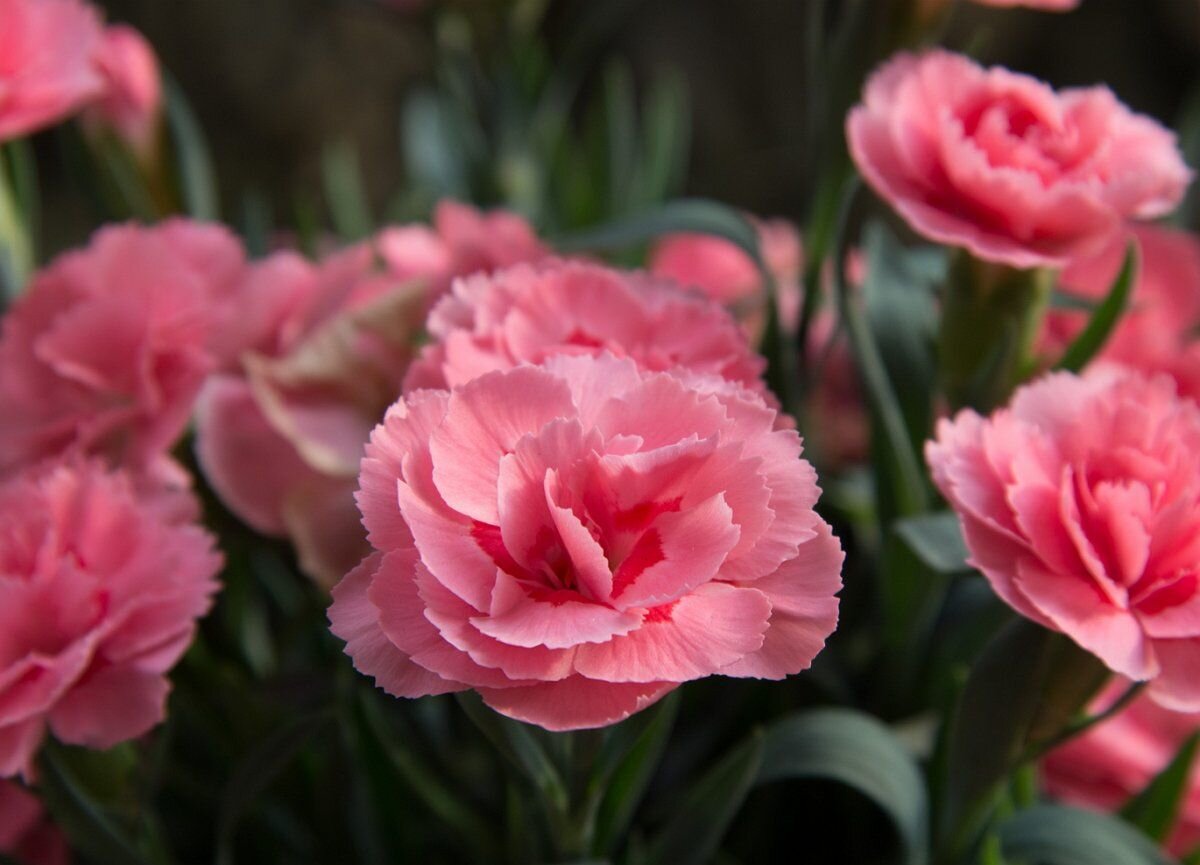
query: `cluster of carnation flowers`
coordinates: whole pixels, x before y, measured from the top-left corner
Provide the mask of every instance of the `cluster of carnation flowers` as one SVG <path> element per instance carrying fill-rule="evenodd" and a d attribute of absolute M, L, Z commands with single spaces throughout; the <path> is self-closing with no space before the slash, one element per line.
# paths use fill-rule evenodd
<path fill-rule="evenodd" d="M 1040 82 L 1003 69 L 982 69 L 961 56 L 933 51 L 892 59 L 868 81 L 863 102 L 848 117 L 846 137 L 867 182 L 919 233 L 1008 272 L 1054 269 L 1060 291 L 1090 306 L 1104 299 L 1130 247 L 1141 261 L 1127 310 L 1099 354 L 1082 373 L 1049 372 L 1018 388 L 1006 405 L 985 416 L 968 408 L 940 422 L 926 452 L 934 482 L 958 516 L 972 563 L 1016 612 L 1069 638 L 1101 660 L 1117 677 L 1094 701 L 1093 712 L 1103 712 L 1134 682 L 1146 683 L 1146 691 L 1119 715 L 1052 753 L 1043 766 L 1048 792 L 1073 803 L 1117 810 L 1167 766 L 1186 737 L 1200 728 L 1200 438 L 1200 359 L 1194 339 L 1200 316 L 1200 243 L 1188 232 L 1129 221 L 1162 215 L 1177 205 L 1190 178 L 1167 130 L 1123 107 L 1105 87 L 1055 92 Z M 1088 313 L 1066 306 L 1051 311 L 1043 321 L 1034 348 L 1044 364 L 1052 365 L 1083 328 Z M 1200 781 L 1188 791 L 1170 846 L 1180 854 L 1195 847 L 1200 819 Z"/>

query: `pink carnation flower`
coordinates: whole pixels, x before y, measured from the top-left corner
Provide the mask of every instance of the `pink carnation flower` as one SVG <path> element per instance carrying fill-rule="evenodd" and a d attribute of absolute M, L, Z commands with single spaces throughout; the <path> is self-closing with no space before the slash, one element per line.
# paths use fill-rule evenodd
<path fill-rule="evenodd" d="M 1138 247 L 1140 266 L 1128 308 L 1102 349 L 1099 360 L 1119 363 L 1145 373 L 1166 373 L 1173 376 L 1180 394 L 1200 400 L 1200 347 L 1196 343 L 1196 332 L 1200 322 L 1200 240 L 1188 232 L 1148 225 L 1133 228 L 1130 235 Z M 1097 302 L 1108 292 L 1121 266 L 1128 238 L 1123 235 L 1098 256 L 1074 262 L 1061 273 L 1058 286 L 1068 293 Z M 1086 311 L 1052 310 L 1045 320 L 1041 352 L 1051 359 L 1057 358 L 1088 321 Z"/>
<path fill-rule="evenodd" d="M 1116 813 L 1131 798 L 1139 793 L 1171 762 L 1186 739 L 1200 727 L 1200 713 L 1181 713 L 1164 708 L 1145 696 L 1140 696 L 1116 716 L 1094 727 L 1051 752 L 1042 762 L 1042 779 L 1047 792 L 1055 798 L 1074 805 Z M 1184 792 L 1180 811 L 1167 842 L 1168 849 L 1180 857 L 1195 848 L 1200 841 L 1200 777 L 1194 775 Z M 1123 692 L 1129 683 L 1117 679 L 1095 702 L 1091 709 L 1097 712 L 1109 707 Z"/>
<path fill-rule="evenodd" d="M 523 265 L 459 280 L 430 314 L 427 329 L 437 341 L 426 347 L 406 378 L 405 389 L 455 387 L 491 370 L 510 368 L 522 362 L 537 363 L 554 354 L 594 354 L 605 351 L 630 357 L 645 369 L 662 370 L 678 366 L 718 375 L 761 391 L 764 362 L 753 352 L 734 320 L 720 306 L 685 292 L 675 283 L 581 262 L 556 261 L 536 266 Z"/>
<path fill-rule="evenodd" d="M 102 94 L 85 112 L 84 121 L 91 127 L 107 127 L 113 129 L 142 160 L 151 160 L 155 154 L 163 101 L 162 85 L 157 57 L 146 38 L 134 28 L 115 24 L 105 29 L 95 62 L 104 82 Z"/>
<path fill-rule="evenodd" d="M 173 219 L 152 228 L 129 225 L 101 229 L 85 249 L 64 254 L 32 278 L 27 291 L 4 318 L 0 344 L 0 475 L 47 457 L 81 452 L 140 469 L 154 467 L 182 432 L 202 382 L 216 362 L 211 349 L 219 306 L 245 265 L 240 244 L 225 228 Z"/>
<path fill-rule="evenodd" d="M 65 119 L 100 92 L 102 81 L 92 62 L 101 40 L 102 25 L 99 16 L 90 5 L 80 0 L 0 0 L 0 142 L 26 135 Z"/>
<path fill-rule="evenodd" d="M 162 719 L 169 685 L 165 675 L 191 643 L 197 619 L 208 610 L 221 560 L 207 532 L 180 521 L 176 502 L 159 497 L 139 497 L 124 474 L 108 474 L 97 462 L 48 465 L 17 475 L 0 485 L 0 745 L 0 776 L 32 775 L 34 756 L 48 728 L 63 742 L 102 749 L 143 734 Z"/>
<path fill-rule="evenodd" d="M 1152 682 L 1148 691 L 1163 705 L 1180 710 L 1200 709 L 1200 463 L 1200 406 L 1178 397 L 1169 377 L 1150 378 L 1111 366 L 1081 376 L 1053 373 L 1018 390 L 1010 405 L 985 419 L 969 409 L 938 424 L 936 441 L 927 444 L 926 454 L 935 482 L 959 516 L 973 565 L 981 570 L 1000 597 L 1027 618 L 1066 635 L 1118 673 L 1135 680 Z"/>
<path fill-rule="evenodd" d="M 0 779 L 0 852 L 11 858 L 18 865 L 67 865 L 72 860 L 66 839 L 60 830 L 49 820 L 41 803 L 34 794 L 15 782 Z"/>
<path fill-rule="evenodd" d="M 445 201 L 438 207 L 434 228 L 418 225 L 387 228 L 371 240 L 330 255 L 317 267 L 290 253 L 279 253 L 250 269 L 234 303 L 227 304 L 221 355 L 228 361 L 224 370 L 207 381 L 197 407 L 197 456 L 208 480 L 232 512 L 263 534 L 288 537 L 297 547 L 302 568 L 324 585 L 332 585 L 369 550 L 353 498 L 363 448 L 372 430 L 397 397 L 432 297 L 445 291 L 454 275 L 543 254 L 541 245 L 523 220 L 506 213 L 485 214 L 465 205 Z"/>
<path fill-rule="evenodd" d="M 451 391 L 418 390 L 393 407 L 373 435 L 362 470 L 359 502 L 375 551 L 336 587 L 329 620 L 358 669 L 395 696 L 412 697 L 475 688 L 496 711 L 555 731 L 611 724 L 654 702 L 682 682 L 715 674 L 779 679 L 807 668 L 836 625 L 842 550 L 828 527 L 812 509 L 820 491 L 794 431 L 777 429 L 776 414 L 757 394 L 719 377 L 640 370 L 632 360 L 605 354 L 549 357 L 541 367 L 523 366 L 487 374 Z"/>
<path fill-rule="evenodd" d="M 886 63 L 867 82 L 863 103 L 851 110 L 845 126 L 851 154 L 868 183 L 919 233 L 938 242 L 966 248 L 978 258 L 1022 268 L 1063 265 L 1070 258 L 1098 252 L 1129 218 L 1149 218 L 1165 214 L 1178 203 L 1191 177 L 1177 150 L 1173 134 L 1149 118 L 1132 113 L 1105 87 L 1056 91 L 1038 80 L 1000 68 L 983 69 L 964 57 L 936 49 L 921 55 L 901 54 Z"/>
<path fill-rule="evenodd" d="M 681 233 L 664 236 L 650 253 L 648 268 L 651 273 L 699 290 L 711 298 L 729 307 L 744 323 L 752 337 L 762 331 L 765 315 L 764 305 L 765 291 L 762 276 L 752 258 L 734 243 L 716 236 L 703 234 Z M 803 251 L 798 230 L 785 219 L 753 220 L 759 234 L 760 252 L 774 280 L 781 317 L 784 322 L 794 324 L 797 319 L 803 292 L 800 282 L 803 265 Z"/>

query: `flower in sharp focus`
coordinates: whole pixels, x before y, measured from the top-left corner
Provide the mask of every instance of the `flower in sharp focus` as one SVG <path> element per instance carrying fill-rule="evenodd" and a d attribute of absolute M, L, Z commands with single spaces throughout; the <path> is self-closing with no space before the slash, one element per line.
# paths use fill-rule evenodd
<path fill-rule="evenodd" d="M 869 78 L 862 102 L 847 115 L 846 132 L 851 154 L 867 182 L 920 234 L 941 243 L 966 248 L 978 258 L 1019 268 L 1060 266 L 1075 257 L 1097 253 L 1132 218 L 1152 218 L 1169 212 L 1180 200 L 1192 176 L 1177 150 L 1174 135 L 1150 118 L 1132 112 L 1104 87 L 1056 91 L 1037 79 L 996 67 L 986 69 L 957 54 L 935 50 L 920 55 L 900 54 L 887 62 Z"/>
<path fill-rule="evenodd" d="M 1200 713 L 1172 711 L 1159 705 L 1145 695 L 1141 695 L 1116 715 L 1091 728 L 1050 752 L 1040 764 L 1043 786 L 1052 797 L 1074 805 L 1116 812 L 1155 779 L 1174 758 L 1185 741 L 1200 728 Z M 1193 765 L 1193 776 L 1183 791 L 1180 809 L 1167 840 L 1167 848 L 1180 857 L 1200 845 L 1200 778 L 1195 777 Z M 1094 702 L 1089 711 L 1098 712 L 1108 709 L 1129 685 L 1129 681 L 1115 680 Z"/>
<path fill-rule="evenodd" d="M 102 38 L 102 23 L 94 8 L 81 0 L 0 0 L 0 142 L 24 136 L 65 119 L 101 92 L 104 82 L 92 63 Z"/>
<path fill-rule="evenodd" d="M 682 682 L 715 674 L 779 679 L 807 668 L 836 625 L 842 552 L 828 525 L 812 510 L 820 491 L 794 430 L 777 429 L 776 414 L 759 395 L 717 376 L 640 370 L 632 360 L 605 355 L 553 356 L 540 365 L 488 373 L 448 392 L 420 389 L 393 407 L 374 433 L 363 465 L 359 501 L 375 552 L 336 587 L 329 618 L 357 668 L 393 695 L 411 697 L 475 688 L 496 711 L 555 730 L 609 725 L 649 705 Z"/>
<path fill-rule="evenodd" d="M 33 760 L 48 728 L 62 742 L 103 749 L 143 734 L 163 719 L 169 683 L 165 675 L 191 643 L 197 619 L 209 609 L 221 560 L 208 533 L 181 519 L 180 509 L 162 497 L 141 495 L 124 473 L 110 473 L 97 462 L 43 463 L 0 484 L 0 705 L 0 776 L 33 775 Z"/>
<path fill-rule="evenodd" d="M 735 321 L 721 306 L 685 291 L 673 282 L 583 262 L 555 261 L 534 265 L 523 265 L 459 280 L 431 312 L 427 328 L 436 341 L 425 347 L 406 378 L 405 389 L 457 387 L 484 373 L 526 362 L 535 364 L 554 354 L 597 354 L 605 351 L 630 358 L 646 369 L 661 370 L 679 366 L 720 376 L 761 391 L 764 363 L 750 347 Z"/>
<path fill-rule="evenodd" d="M 1017 390 L 1009 406 L 985 418 L 968 409 L 938 424 L 936 441 L 927 444 L 926 455 L 936 484 L 958 514 L 972 561 L 1002 599 L 1024 616 L 1063 633 L 1115 671 L 1131 679 L 1150 682 L 1149 693 L 1163 705 L 1180 710 L 1200 709 L 1200 432 L 1200 406 L 1178 396 L 1168 376 L 1148 377 L 1111 365 L 1080 375 L 1053 373 Z"/>
<path fill-rule="evenodd" d="M 101 456 L 112 464 L 151 471 L 167 463 L 165 455 L 183 431 L 203 380 L 218 362 L 214 352 L 222 303 L 240 278 L 245 258 L 237 239 L 223 227 L 177 219 L 151 227 L 124 225 L 100 229 L 85 249 L 65 253 L 32 277 L 27 291 L 4 316 L 0 342 L 0 476 L 44 458 L 73 453 Z"/>

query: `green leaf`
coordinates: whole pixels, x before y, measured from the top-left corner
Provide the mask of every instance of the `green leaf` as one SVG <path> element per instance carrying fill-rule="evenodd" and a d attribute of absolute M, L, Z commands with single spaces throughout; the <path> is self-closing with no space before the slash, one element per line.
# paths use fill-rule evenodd
<path fill-rule="evenodd" d="M 233 849 L 236 831 L 241 820 L 260 795 L 292 762 L 306 745 L 334 716 L 328 709 L 294 720 L 265 739 L 251 752 L 234 773 L 224 792 L 217 820 L 216 837 L 216 865 L 234 865 Z"/>
<path fill-rule="evenodd" d="M 998 834 L 1002 855 L 1007 859 L 1038 865 L 1169 865 L 1174 861 L 1136 830 L 1114 818 L 1096 813 L 1057 805 L 1041 805 L 1022 811 L 998 827 Z"/>
<path fill-rule="evenodd" d="M 852 710 L 832 708 L 804 712 L 771 725 L 766 732 L 761 768 L 756 785 L 784 779 L 815 778 L 840 782 L 864 795 L 878 806 L 891 820 L 903 845 L 905 864 L 919 865 L 927 860 L 929 812 L 924 780 L 913 758 L 886 726 L 870 716 Z"/>
<path fill-rule="evenodd" d="M 14 162 L 19 152 L 12 145 L 0 148 L 0 307 L 20 294 L 35 264 L 33 242 L 29 221 L 33 216 L 28 210 L 29 202 L 26 194 L 22 192 L 22 173 Z"/>
<path fill-rule="evenodd" d="M 969 849 L 982 828 L 1009 773 L 1018 768 L 1031 742 L 1047 739 L 1064 727 L 1101 688 L 1109 673 L 1099 661 L 1065 637 L 1019 617 L 1000 630 L 973 665 L 949 732 L 948 775 L 943 806 L 943 835 L 951 837 L 951 850 Z"/>
<path fill-rule="evenodd" d="M 927 247 L 906 248 L 882 223 L 872 222 L 864 231 L 863 245 L 866 258 L 865 277 L 861 290 L 868 323 L 902 412 L 918 461 L 922 458 L 919 447 L 928 438 L 934 412 L 932 403 L 937 373 L 935 350 L 938 320 L 935 290 L 944 278 L 947 259 L 943 251 Z"/>
<path fill-rule="evenodd" d="M 402 146 L 407 176 L 411 183 L 429 188 L 434 196 L 470 197 L 470 160 L 466 151 L 463 124 L 451 104 L 432 91 L 425 90 L 414 93 L 405 101 L 401 121 Z"/>
<path fill-rule="evenodd" d="M 855 299 L 851 297 L 844 270 L 847 220 L 861 182 L 855 181 L 846 190 L 841 205 L 833 253 L 834 275 L 834 294 L 839 318 L 848 335 L 870 407 L 877 422 L 884 453 L 881 465 L 889 482 L 888 497 L 898 515 L 918 513 L 925 509 L 928 499 L 927 481 L 906 421 L 905 413 L 894 389 L 883 358 L 868 322 Z"/>
<path fill-rule="evenodd" d="M 613 852 L 628 828 L 633 818 L 665 750 L 678 713 L 679 690 L 671 693 L 656 706 L 618 725 L 613 731 L 597 759 L 591 786 L 604 794 L 598 801 L 594 821 L 592 855 L 600 855 Z M 643 717 L 648 715 L 648 722 L 630 725 Z"/>
<path fill-rule="evenodd" d="M 165 76 L 167 126 L 172 140 L 180 190 L 186 213 L 196 219 L 213 220 L 219 219 L 218 187 L 210 151 L 202 130 L 182 90 L 174 80 Z"/>
<path fill-rule="evenodd" d="M 1131 241 L 1128 247 L 1120 270 L 1105 298 L 1095 309 L 1083 331 L 1072 341 L 1054 368 L 1078 373 L 1099 352 L 1118 322 L 1128 303 L 1138 267 L 1138 257 L 1136 245 Z"/>
<path fill-rule="evenodd" d="M 709 234 L 723 238 L 736 244 L 761 266 L 757 232 L 742 214 L 734 208 L 711 200 L 693 198 L 670 201 L 658 207 L 606 224 L 556 239 L 553 245 L 565 252 L 588 250 L 611 250 L 640 244 L 665 234 L 679 232 L 691 232 Z"/>
<path fill-rule="evenodd" d="M 476 692 L 462 692 L 455 695 L 458 703 L 471 720 L 506 759 L 526 777 L 542 795 L 546 806 L 553 813 L 565 813 L 568 801 L 567 789 L 555 765 L 535 738 L 531 727 L 498 714 L 486 706 Z"/>
<path fill-rule="evenodd" d="M 917 557 L 924 564 L 936 572 L 948 575 L 969 572 L 972 568 L 966 563 L 969 553 L 963 539 L 957 516 L 952 510 L 933 513 L 921 514 L 902 518 L 893 523 L 893 530 Z"/>
<path fill-rule="evenodd" d="M 1188 737 L 1169 764 L 1136 796 L 1125 804 L 1120 813 L 1123 819 L 1140 829 L 1150 838 L 1159 842 L 1165 841 L 1174 825 L 1184 798 L 1189 789 L 1194 760 L 1200 740 L 1200 731 Z"/>
<path fill-rule="evenodd" d="M 65 750 L 54 742 L 42 749 L 39 764 L 39 793 L 57 824 L 65 831 L 73 846 L 102 862 L 122 863 L 122 865 L 143 865 L 148 861 L 133 841 L 129 838 L 68 767 Z"/>
<path fill-rule="evenodd" d="M 439 775 L 419 754 L 404 745 L 390 729 L 380 710 L 376 694 L 373 689 L 360 691 L 357 712 L 364 732 L 380 749 L 388 764 L 408 785 L 411 790 L 429 809 L 431 813 L 459 833 L 465 843 L 476 845 L 476 854 L 497 848 L 491 829 L 456 791 L 446 787 Z"/>
<path fill-rule="evenodd" d="M 762 770 L 765 742 L 763 732 L 757 731 L 731 751 L 694 784 L 683 797 L 675 815 L 650 842 L 646 858 L 650 862 L 678 865 L 703 865 L 711 860 L 722 839 Z"/>
<path fill-rule="evenodd" d="M 633 192 L 638 195 L 643 206 L 659 202 L 679 192 L 686 169 L 690 139 L 690 118 L 688 97 L 685 83 L 677 74 L 666 74 L 654 80 L 643 107 L 643 155 L 637 187 Z"/>
<path fill-rule="evenodd" d="M 373 229 L 374 225 L 366 195 L 358 156 L 352 144 L 346 140 L 325 148 L 322 154 L 321 165 L 325 195 L 335 229 L 343 240 L 354 241 L 367 237 Z"/>
<path fill-rule="evenodd" d="M 849 709 L 819 709 L 791 715 L 754 734 L 728 754 L 691 787 L 673 818 L 653 840 L 646 857 L 649 862 L 701 863 L 710 861 L 749 792 L 755 787 L 786 779 L 817 779 L 837 782 L 852 788 L 877 805 L 891 819 L 902 845 L 905 865 L 918 865 L 928 860 L 928 804 L 923 777 L 912 757 L 885 726 L 870 716 Z"/>

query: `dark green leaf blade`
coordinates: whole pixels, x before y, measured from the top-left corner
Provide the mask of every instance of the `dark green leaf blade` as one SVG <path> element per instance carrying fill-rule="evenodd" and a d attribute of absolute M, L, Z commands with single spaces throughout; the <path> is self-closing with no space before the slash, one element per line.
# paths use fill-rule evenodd
<path fill-rule="evenodd" d="M 927 860 L 929 812 L 924 780 L 913 758 L 886 726 L 868 715 L 848 709 L 830 708 L 800 713 L 773 724 L 766 732 L 762 765 L 756 785 L 784 779 L 815 778 L 837 781 L 861 793 L 877 805 L 891 820 L 904 847 L 903 861 L 909 865 L 919 865 Z"/>
<path fill-rule="evenodd" d="M 1083 331 L 1079 333 L 1066 350 L 1055 366 L 1056 370 L 1079 372 L 1097 355 L 1117 324 L 1129 301 L 1138 268 L 1138 256 L 1136 246 L 1131 242 L 1127 250 L 1120 270 L 1105 298 L 1095 309 Z"/>
<path fill-rule="evenodd" d="M 972 570 L 967 563 L 969 553 L 964 542 L 956 513 L 949 511 L 916 515 L 899 519 L 893 525 L 893 530 L 924 565 L 941 574 L 959 574 Z"/>
<path fill-rule="evenodd" d="M 691 787 L 673 817 L 651 841 L 646 858 L 650 862 L 678 865 L 703 865 L 711 860 L 721 840 L 759 776 L 763 765 L 764 737 L 760 730 L 732 750 Z"/>
<path fill-rule="evenodd" d="M 73 846 L 95 857 L 97 861 L 120 863 L 124 865 L 144 865 L 148 861 L 133 842 L 82 785 L 68 767 L 61 747 L 52 743 L 43 748 L 39 763 L 39 792 L 55 821 L 65 831 Z"/>
<path fill-rule="evenodd" d="M 262 791 L 266 789 L 295 758 L 314 735 L 333 718 L 332 712 L 325 710 L 297 719 L 265 739 L 242 763 L 229 781 L 223 796 L 217 822 L 217 851 L 216 862 L 220 865 L 232 865 L 235 833 L 241 820 Z"/>
<path fill-rule="evenodd" d="M 179 185 L 185 211 L 195 219 L 212 220 L 219 219 L 218 188 L 211 153 L 200 126 L 182 90 L 174 80 L 167 77 L 164 81 L 166 93 L 166 114 L 167 124 L 175 150 L 174 155 Z"/>
<path fill-rule="evenodd" d="M 1188 791 L 1194 760 L 1200 740 L 1200 732 L 1192 734 L 1181 746 L 1172 760 L 1139 794 L 1125 804 L 1120 813 L 1123 819 L 1140 829 L 1151 839 L 1161 842 L 1165 840 L 1175 823 L 1184 797 Z"/>
<path fill-rule="evenodd" d="M 724 238 L 736 244 L 761 265 L 757 232 L 744 216 L 735 208 L 707 199 L 692 198 L 669 201 L 659 207 L 606 224 L 556 239 L 553 244 L 562 251 L 609 250 L 636 245 L 668 233 L 681 232 L 705 233 Z"/>
<path fill-rule="evenodd" d="M 1174 861 L 1135 829 L 1112 817 L 1078 809 L 1054 805 L 1041 805 L 1020 812 L 1000 826 L 998 832 L 1002 854 L 1007 859 L 1039 865 L 1163 865 L 1169 865 Z"/>

